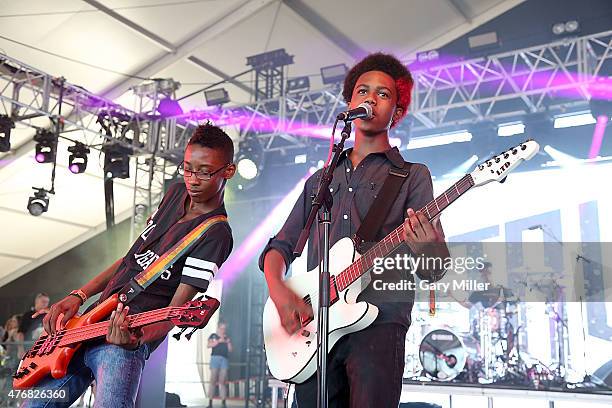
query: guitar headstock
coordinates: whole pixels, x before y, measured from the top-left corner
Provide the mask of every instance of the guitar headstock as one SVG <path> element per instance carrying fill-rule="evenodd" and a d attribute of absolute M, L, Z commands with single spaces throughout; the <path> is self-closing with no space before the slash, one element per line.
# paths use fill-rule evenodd
<path fill-rule="evenodd" d="M 220 303 L 217 299 L 206 296 L 204 301 L 200 298 L 188 302 L 173 311 L 170 317 L 171 322 L 178 327 L 185 328 L 192 327 L 197 328 L 201 328 L 205 327 L 212 316 L 219 307 Z"/>
<path fill-rule="evenodd" d="M 511 171 L 523 161 L 531 159 L 539 150 L 539 144 L 533 140 L 528 140 L 496 156 L 489 159 L 485 162 L 480 164 L 471 174 L 475 186 L 479 186 L 492 181 L 496 181 L 503 182 L 509 172 Z"/>

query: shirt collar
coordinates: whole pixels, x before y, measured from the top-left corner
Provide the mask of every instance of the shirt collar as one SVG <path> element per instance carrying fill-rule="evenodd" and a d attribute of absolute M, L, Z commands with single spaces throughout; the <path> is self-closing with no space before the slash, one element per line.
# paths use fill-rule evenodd
<path fill-rule="evenodd" d="M 399 151 L 398 147 L 393 147 L 383 152 L 372 153 L 375 154 L 384 154 L 387 159 L 396 167 L 403 168 L 405 162 Z M 348 154 L 353 150 L 352 146 L 351 148 L 346 149 L 342 152 L 340 157 L 340 161 L 346 158 L 348 158 Z"/>

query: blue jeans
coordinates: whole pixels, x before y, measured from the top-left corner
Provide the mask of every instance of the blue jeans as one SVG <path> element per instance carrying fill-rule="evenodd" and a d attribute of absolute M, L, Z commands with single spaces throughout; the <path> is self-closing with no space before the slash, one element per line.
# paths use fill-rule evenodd
<path fill-rule="evenodd" d="M 21 408 L 31 408 L 38 407 L 53 408 L 68 407 L 82 395 L 94 379 L 96 380 L 95 403 L 95 408 L 111 408 L 134 407 L 141 377 L 145 362 L 149 355 L 148 345 L 144 344 L 137 350 L 131 351 L 115 345 L 104 343 L 91 345 L 84 345 L 73 357 L 69 365 L 66 376 L 59 379 L 53 379 L 50 375 L 37 384 L 36 388 L 47 389 L 65 389 L 68 397 L 66 402 L 60 402 L 52 400 L 27 400 Z"/>
<path fill-rule="evenodd" d="M 226 371 L 229 367 L 229 363 L 227 358 L 223 356 L 217 355 L 211 355 L 210 364 L 210 368 L 213 369 L 226 369 Z"/>

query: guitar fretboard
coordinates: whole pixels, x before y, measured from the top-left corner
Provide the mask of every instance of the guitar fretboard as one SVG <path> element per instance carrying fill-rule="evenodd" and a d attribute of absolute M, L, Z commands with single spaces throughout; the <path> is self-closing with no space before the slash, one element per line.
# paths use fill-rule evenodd
<path fill-rule="evenodd" d="M 384 238 L 368 250 L 362 256 L 343 271 L 334 277 L 338 290 L 342 291 L 373 267 L 375 259 L 384 257 L 393 252 L 403 241 L 403 225 L 400 225 Z M 471 188 L 475 184 L 470 174 L 463 177 L 443 193 L 419 210 L 430 220 L 434 218 L 452 203 Z"/>
<path fill-rule="evenodd" d="M 100 337 L 106 336 L 109 324 L 107 320 L 73 329 L 67 329 L 61 336 L 58 346 L 66 346 Z M 136 328 L 148 325 L 169 319 L 173 311 L 180 309 L 180 307 L 169 307 L 151 311 L 128 316 L 128 326 L 131 328 Z"/>

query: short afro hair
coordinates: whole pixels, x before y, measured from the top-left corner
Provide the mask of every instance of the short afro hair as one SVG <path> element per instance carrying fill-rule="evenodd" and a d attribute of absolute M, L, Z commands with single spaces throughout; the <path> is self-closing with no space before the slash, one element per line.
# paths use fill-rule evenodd
<path fill-rule="evenodd" d="M 206 123 L 198 126 L 189 140 L 188 145 L 196 144 L 203 147 L 218 150 L 222 153 L 226 163 L 232 163 L 234 155 L 234 147 L 233 142 L 229 136 L 220 128 L 211 124 L 210 121 Z"/>
<path fill-rule="evenodd" d="M 411 95 L 413 84 L 413 79 L 411 74 L 407 67 L 398 60 L 395 56 L 378 52 L 368 55 L 354 66 L 350 70 L 344 80 L 343 95 L 346 102 L 349 103 L 351 99 L 357 81 L 360 76 L 367 72 L 374 71 L 380 71 L 385 73 L 392 77 L 395 81 L 398 97 L 397 106 L 403 109 L 403 113 L 402 118 L 407 113 L 411 100 Z M 396 126 L 396 122 L 391 126 Z"/>

